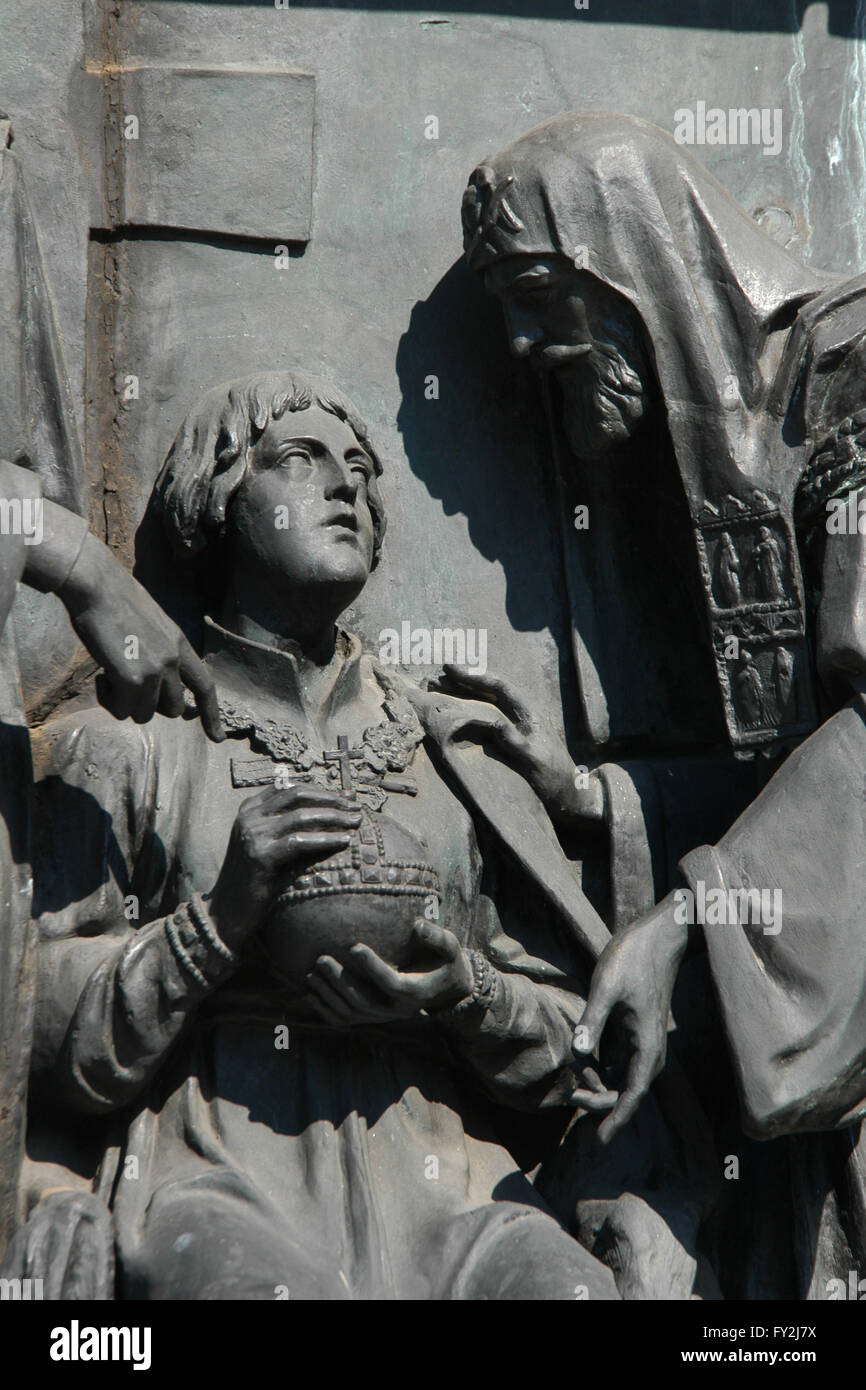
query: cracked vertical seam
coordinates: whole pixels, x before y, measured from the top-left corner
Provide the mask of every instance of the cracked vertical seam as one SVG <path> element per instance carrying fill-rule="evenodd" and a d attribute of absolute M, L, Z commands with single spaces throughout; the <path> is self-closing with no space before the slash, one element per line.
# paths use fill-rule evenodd
<path fill-rule="evenodd" d="M 94 374 L 90 380 L 92 406 L 91 421 L 96 430 L 97 487 L 102 489 L 96 505 L 101 513 L 100 522 L 106 543 L 114 550 L 122 549 L 126 540 L 122 505 L 116 480 L 120 466 L 120 411 L 116 388 L 118 311 L 120 298 L 121 246 L 110 233 L 104 242 L 94 243 L 95 253 L 91 255 L 91 273 L 96 275 L 96 321 L 89 324 L 89 340 L 94 342 Z M 101 7 L 99 68 L 103 84 L 103 193 L 107 228 L 115 230 L 123 223 L 124 175 L 123 115 L 120 40 L 121 9 L 119 0 L 110 0 Z"/>

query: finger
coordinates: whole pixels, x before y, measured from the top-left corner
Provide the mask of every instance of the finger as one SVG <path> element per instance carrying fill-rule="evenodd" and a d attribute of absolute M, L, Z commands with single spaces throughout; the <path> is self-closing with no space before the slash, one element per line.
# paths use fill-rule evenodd
<path fill-rule="evenodd" d="M 482 703 L 480 697 L 473 695 L 474 709 L 461 725 L 461 729 L 480 734 L 492 734 L 494 738 L 506 741 L 509 734 L 513 736 L 516 732 L 515 727 L 502 711 L 489 702 Z M 449 688 L 451 683 L 444 677 L 440 680 L 431 678 L 427 685 L 429 690 L 449 695 L 454 698 L 453 692 Z"/>
<path fill-rule="evenodd" d="M 658 1069 L 659 1059 L 659 1046 L 655 1040 L 640 1038 L 629 1067 L 627 1082 L 613 1111 L 599 1127 L 598 1136 L 601 1143 L 607 1144 L 628 1124 L 644 1098 Z"/>
<path fill-rule="evenodd" d="M 276 824 L 283 833 L 293 817 L 306 810 L 311 810 L 325 817 L 340 815 L 352 817 L 352 824 L 357 826 L 361 812 L 359 805 L 342 795 L 327 791 L 311 784 L 294 784 L 289 787 L 278 787 L 270 783 L 266 788 L 245 799 L 238 811 L 248 829 L 273 830 Z"/>
<path fill-rule="evenodd" d="M 600 1092 L 578 1088 L 571 1093 L 570 1099 L 573 1104 L 588 1111 L 597 1112 L 609 1111 L 614 1107 L 619 1099 L 620 1092 L 607 1090 Z"/>
<path fill-rule="evenodd" d="M 391 1012 L 391 1003 L 378 992 L 374 995 L 372 987 L 357 979 L 353 979 L 351 973 L 341 964 L 332 957 L 324 956 L 317 961 L 312 973 L 315 977 L 324 979 L 354 1011 L 370 1017 L 388 1016 Z"/>
<path fill-rule="evenodd" d="M 159 677 L 155 675 L 138 684 L 115 671 L 104 671 L 96 677 L 96 692 L 101 704 L 119 720 L 132 717 L 138 723 L 146 723 L 155 711 L 159 693 Z"/>
<path fill-rule="evenodd" d="M 104 673 L 100 673 L 96 676 L 95 685 L 96 695 L 101 705 L 118 720 L 122 720 L 128 717 L 130 704 L 129 693 L 125 686 L 118 686 Z"/>
<path fill-rule="evenodd" d="M 588 1001 L 575 1031 L 572 1047 L 575 1056 L 580 1057 L 596 1051 L 616 1000 L 603 981 L 597 975 L 591 987 Z"/>
<path fill-rule="evenodd" d="M 597 1071 L 592 1066 L 585 1066 L 580 1074 L 580 1079 L 589 1090 L 599 1093 L 609 1088 L 602 1081 Z"/>
<path fill-rule="evenodd" d="M 301 808 L 263 819 L 255 828 L 263 830 L 275 841 L 290 837 L 302 831 L 321 831 L 329 833 L 349 833 L 360 824 L 360 814 L 356 812 L 328 807 L 301 807 Z"/>
<path fill-rule="evenodd" d="M 158 705 L 158 712 L 169 718 L 178 718 L 185 712 L 186 706 L 183 687 L 178 670 L 169 670 L 164 674 Z"/>
<path fill-rule="evenodd" d="M 330 1007 L 311 990 L 309 997 L 309 1001 L 313 1008 L 316 1019 L 330 1027 L 341 1027 L 345 1026 L 344 1020 L 336 1015 Z"/>
<path fill-rule="evenodd" d="M 130 713 L 134 722 L 141 724 L 148 722 L 153 716 L 157 709 L 160 702 L 162 683 L 162 673 L 155 673 L 145 677 L 138 686 L 133 687 L 131 696 Z"/>
<path fill-rule="evenodd" d="M 298 833 L 288 838 L 275 848 L 274 859 L 276 868 L 283 867 L 308 859 L 314 862 L 319 859 L 325 859 L 349 845 L 350 837 L 348 833 L 328 833 L 311 831 Z"/>
<path fill-rule="evenodd" d="M 321 787 L 311 783 L 295 783 L 288 787 L 280 787 L 270 785 L 260 792 L 253 795 L 242 805 L 259 808 L 265 815 L 274 816 L 300 807 L 324 807 L 342 810 L 361 811 L 358 803 L 343 792 Z"/>
<path fill-rule="evenodd" d="M 395 1016 L 394 1011 L 380 1000 L 375 1001 L 367 1000 L 360 991 L 353 990 L 349 979 L 335 975 L 326 976 L 321 967 L 326 959 L 339 969 L 338 963 L 331 958 L 321 958 L 308 977 L 309 987 L 320 1003 L 345 1025 L 390 1022 Z"/>
<path fill-rule="evenodd" d="M 364 976 L 377 986 L 389 998 L 397 999 L 414 994 L 411 977 L 407 976 L 384 961 L 368 945 L 359 943 L 352 947 L 350 952 L 353 970 Z"/>
<path fill-rule="evenodd" d="M 501 710 L 491 703 L 473 699 L 474 708 L 465 725 L 461 724 L 461 728 L 473 729 L 481 732 L 492 729 L 496 731 L 501 728 L 512 728 L 511 724 Z M 444 677 L 441 682 L 431 678 L 428 684 L 428 690 L 448 695 L 453 699 L 457 699 L 450 690 L 443 687 Z M 467 702 L 464 698 L 463 702 L 464 708 Z M 451 683 L 445 682 L 446 686 Z"/>
<path fill-rule="evenodd" d="M 494 740 L 507 747 L 511 743 L 517 738 L 517 732 L 513 723 L 507 719 L 505 715 L 491 707 L 491 712 L 486 712 L 477 717 L 467 718 L 461 725 L 461 738 L 466 733 L 486 734 L 492 735 Z"/>
<path fill-rule="evenodd" d="M 576 1089 L 591 1095 L 613 1094 L 615 1098 L 619 1096 L 619 1089 L 612 1084 L 602 1081 L 594 1067 L 584 1066 L 579 1072 L 575 1063 L 576 1080 L 575 1085 Z"/>
<path fill-rule="evenodd" d="M 455 935 L 442 924 L 436 921 L 418 917 L 415 921 L 413 928 L 413 935 L 418 943 L 440 957 L 445 961 L 453 961 L 460 952 L 460 944 Z"/>
<path fill-rule="evenodd" d="M 482 694 L 497 704 L 503 711 L 525 733 L 535 725 L 535 719 L 529 707 L 517 694 L 511 685 L 500 678 L 485 673 L 481 674 L 473 668 L 445 663 L 442 669 L 452 681 L 460 687 L 476 694 Z"/>
<path fill-rule="evenodd" d="M 210 739 L 215 742 L 225 741 L 226 735 L 222 725 L 216 688 L 208 667 L 196 654 L 186 639 L 182 637 L 178 671 L 180 679 L 194 694 L 202 726 Z"/>
<path fill-rule="evenodd" d="M 601 1144 L 606 1145 L 610 1144 L 627 1124 L 637 1109 L 643 1097 L 643 1093 L 626 1091 L 621 1093 L 618 1101 L 612 1111 L 600 1125 L 598 1131 L 598 1137 Z"/>
<path fill-rule="evenodd" d="M 336 1024 L 344 1026 L 357 1021 L 349 1007 L 327 980 L 311 972 L 307 977 L 307 984 L 311 993 L 319 1004 Z"/>

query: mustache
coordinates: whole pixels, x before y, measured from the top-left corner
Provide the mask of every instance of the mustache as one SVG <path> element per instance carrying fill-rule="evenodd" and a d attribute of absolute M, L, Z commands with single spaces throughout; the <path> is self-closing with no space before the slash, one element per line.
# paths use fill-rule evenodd
<path fill-rule="evenodd" d="M 571 444 L 578 457 L 592 458 L 617 439 L 623 438 L 640 419 L 644 408 L 645 385 L 637 368 L 614 343 L 595 341 L 589 345 L 589 351 L 570 356 L 569 365 L 550 372 L 559 388 L 565 413 L 564 423 Z"/>
<path fill-rule="evenodd" d="M 554 369 L 568 364 L 592 353 L 595 347 L 592 343 L 572 345 L 553 344 L 541 350 L 539 354 L 542 364 Z"/>
<path fill-rule="evenodd" d="M 606 402 L 614 404 L 640 396 L 644 388 L 641 375 L 615 344 L 597 340 L 591 344 L 580 345 L 579 349 L 563 348 L 559 350 L 563 355 L 554 359 L 562 365 L 555 375 L 565 395 L 586 404 L 594 400 L 602 405 Z M 576 370 L 562 370 L 577 362 L 581 363 Z"/>

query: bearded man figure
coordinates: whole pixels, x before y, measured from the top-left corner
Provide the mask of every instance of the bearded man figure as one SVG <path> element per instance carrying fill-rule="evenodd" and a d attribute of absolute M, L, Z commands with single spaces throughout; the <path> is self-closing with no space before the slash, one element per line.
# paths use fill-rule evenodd
<path fill-rule="evenodd" d="M 866 668 L 863 538 L 830 521 L 866 484 L 866 278 L 839 283 L 799 264 L 763 232 L 689 152 L 647 121 L 594 112 L 566 114 L 535 129 L 475 170 L 463 200 L 467 260 L 503 304 L 512 350 L 538 367 L 548 408 L 582 724 L 571 732 L 574 757 L 594 765 L 588 789 L 573 790 L 564 749 L 536 785 L 560 818 L 596 816 L 606 825 L 609 875 L 595 899 L 616 933 L 600 962 L 576 1051 L 585 1062 L 614 1011 L 624 1023 L 625 1052 L 603 1098 L 586 1088 L 584 1103 L 607 1114 L 598 1131 L 603 1142 L 622 1137 L 664 1061 L 670 1000 L 678 1027 L 672 1047 L 694 1081 L 715 1124 L 718 1174 L 737 1155 L 740 1181 L 722 1182 L 711 1247 L 724 1294 L 734 1297 L 826 1297 L 830 1282 L 866 1256 L 858 1118 L 866 1109 L 866 1045 L 859 868 L 866 843 L 863 784 L 866 755 L 862 695 Z M 689 936 L 689 903 L 706 904 L 708 887 L 735 904 L 744 889 L 781 893 L 782 921 L 698 915 Z M 742 1136 L 728 1100 L 736 1093 L 748 1134 L 774 1143 L 759 1145 Z M 564 1202 L 568 1182 L 560 1170 L 548 1184 Z M 576 505 L 588 507 L 589 527 L 573 526 Z"/>

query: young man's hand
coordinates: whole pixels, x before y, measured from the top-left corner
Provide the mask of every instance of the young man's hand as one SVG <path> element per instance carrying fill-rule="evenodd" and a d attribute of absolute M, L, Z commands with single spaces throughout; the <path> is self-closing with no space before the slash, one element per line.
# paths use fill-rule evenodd
<path fill-rule="evenodd" d="M 347 848 L 361 820 L 360 808 L 344 794 L 329 788 L 301 784 L 282 789 L 272 785 L 250 795 L 239 806 L 219 875 L 210 900 L 210 911 L 222 940 L 236 951 L 263 924 L 287 878 L 303 864 L 312 864 Z"/>
<path fill-rule="evenodd" d="M 329 955 L 320 957 L 307 979 L 321 1017 L 335 1027 L 386 1022 L 414 1017 L 422 1011 L 432 1012 L 452 1006 L 472 994 L 474 979 L 471 961 L 453 933 L 439 923 L 420 918 L 415 922 L 414 935 L 420 948 L 436 959 L 427 969 L 402 972 L 386 962 L 366 944 L 355 944 L 349 952 L 350 964 L 343 965 Z"/>

